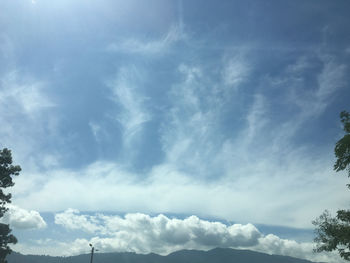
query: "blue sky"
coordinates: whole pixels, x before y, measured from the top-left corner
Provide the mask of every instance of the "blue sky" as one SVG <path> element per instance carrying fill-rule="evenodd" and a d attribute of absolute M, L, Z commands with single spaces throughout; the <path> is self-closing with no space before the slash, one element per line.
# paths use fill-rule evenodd
<path fill-rule="evenodd" d="M 219 1 L 132 1 L 4 0 L 0 14 L 0 121 L 0 146 L 12 149 L 14 159 L 23 169 L 12 190 L 13 202 L 5 221 L 11 224 L 19 240 L 14 249 L 23 253 L 61 255 L 87 253 L 91 241 L 102 251 L 125 251 L 166 253 L 183 248 L 208 249 L 219 246 L 241 248 L 331 262 L 340 262 L 333 254 L 312 254 L 312 221 L 326 209 L 334 212 L 349 205 L 346 175 L 332 172 L 334 143 L 343 136 L 338 114 L 343 110 L 350 110 L 349 68 L 350 48 L 348 1 Z"/>

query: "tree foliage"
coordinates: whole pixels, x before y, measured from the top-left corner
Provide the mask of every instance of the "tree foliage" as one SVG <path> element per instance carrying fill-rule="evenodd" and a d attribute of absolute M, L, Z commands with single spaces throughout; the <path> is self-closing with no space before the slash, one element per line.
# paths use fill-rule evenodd
<path fill-rule="evenodd" d="M 315 252 L 330 251 L 338 251 L 339 255 L 344 259 L 350 261 L 350 210 L 338 210 L 336 217 L 332 217 L 328 211 L 326 211 L 313 222 L 316 227 L 315 231 L 316 235 L 315 241 L 317 245 Z M 340 115 L 341 120 L 345 134 L 342 139 L 341 139 L 336 143 L 334 151 L 335 151 L 336 161 L 334 165 L 334 170 L 338 172 L 341 171 L 346 170 L 350 178 L 350 114 L 344 110 Z M 348 186 L 350 188 L 349 183 Z"/>
<path fill-rule="evenodd" d="M 344 130 L 346 133 L 343 138 L 339 140 L 336 144 L 335 149 L 335 155 L 337 158 L 336 162 L 334 165 L 334 170 L 338 172 L 338 171 L 347 170 L 349 178 L 350 176 L 350 113 L 344 111 L 340 113 L 341 121 L 342 122 L 344 126 Z"/>
<path fill-rule="evenodd" d="M 312 223 L 317 226 L 315 231 L 317 235 L 314 240 L 317 244 L 315 251 L 317 252 L 328 251 L 328 252 L 332 251 L 337 250 L 341 257 L 346 260 L 350 260 L 350 210 L 339 210 L 336 217 L 332 217 L 327 210 Z"/>
<path fill-rule="evenodd" d="M 11 193 L 4 193 L 4 188 L 10 187 L 14 185 L 12 177 L 18 175 L 21 170 L 20 166 L 16 165 L 12 165 L 12 158 L 11 151 L 5 147 L 3 150 L 0 150 L 0 218 L 2 218 L 8 209 L 5 205 L 11 202 Z M 8 224 L 0 223 L 0 263 L 6 262 L 5 257 L 12 252 L 8 244 L 15 244 L 17 241 L 16 237 L 11 234 L 11 230 Z"/>

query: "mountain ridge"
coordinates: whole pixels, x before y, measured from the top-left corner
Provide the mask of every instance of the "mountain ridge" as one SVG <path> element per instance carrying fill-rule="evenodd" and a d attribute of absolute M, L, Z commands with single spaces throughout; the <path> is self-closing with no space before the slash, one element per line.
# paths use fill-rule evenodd
<path fill-rule="evenodd" d="M 215 248 L 207 251 L 197 250 L 182 250 L 176 251 L 164 256 L 153 253 L 145 254 L 138 254 L 134 252 L 122 252 L 96 253 L 94 256 L 94 263 L 165 263 L 317 263 L 307 260 L 293 257 L 277 255 L 270 255 L 265 253 L 248 250 L 240 250 L 228 248 Z M 90 261 L 90 254 L 83 254 L 75 256 L 58 257 L 39 255 L 24 255 L 14 252 L 7 257 L 8 263 L 86 263 Z"/>

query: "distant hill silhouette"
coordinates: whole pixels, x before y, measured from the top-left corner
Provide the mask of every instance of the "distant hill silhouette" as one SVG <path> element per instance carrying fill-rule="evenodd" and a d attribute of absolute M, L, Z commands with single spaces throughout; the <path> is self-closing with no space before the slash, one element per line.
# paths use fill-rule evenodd
<path fill-rule="evenodd" d="M 128 252 L 118 253 L 98 253 L 94 255 L 94 263 L 311 263 L 311 261 L 285 256 L 272 255 L 246 250 L 239 250 L 224 248 L 216 248 L 209 251 L 187 250 L 181 250 L 165 256 L 158 255 L 153 253 L 145 255 Z M 66 257 L 56 257 L 32 255 L 24 255 L 14 252 L 7 257 L 8 263 L 90 263 L 90 255 L 88 254 Z"/>

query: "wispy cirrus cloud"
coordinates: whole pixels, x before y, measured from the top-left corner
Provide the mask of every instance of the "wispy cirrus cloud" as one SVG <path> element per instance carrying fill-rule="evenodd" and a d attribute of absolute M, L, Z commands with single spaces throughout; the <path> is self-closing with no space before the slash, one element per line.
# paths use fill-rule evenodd
<path fill-rule="evenodd" d="M 249 79 L 250 69 L 250 68 L 245 60 L 243 55 L 235 55 L 237 56 L 227 58 L 228 61 L 225 61 L 223 70 L 222 71 L 222 77 L 225 84 L 236 89 L 237 89 L 240 83 L 248 79 Z"/>
<path fill-rule="evenodd" d="M 23 165 L 29 170 L 34 170 L 38 167 L 50 167 L 56 164 L 57 157 L 50 153 L 43 157 L 39 160 L 35 160 L 36 152 L 45 142 L 44 138 L 49 134 L 56 137 L 57 118 L 49 114 L 55 109 L 56 105 L 50 96 L 47 95 L 47 83 L 36 79 L 30 76 L 24 76 L 20 72 L 12 71 L 3 74 L 0 78 L 0 121 L 7 125 L 2 125 L 0 129 L 1 143 L 1 147 L 8 147 L 12 149 L 16 160 Z"/>
<path fill-rule="evenodd" d="M 283 148 L 287 149 L 292 152 L 292 148 L 296 149 L 292 142 L 293 138 L 297 138 L 298 134 L 308 121 L 318 119 L 327 109 L 333 102 L 335 97 L 339 95 L 345 84 L 344 82 L 347 70 L 346 65 L 337 60 L 334 56 L 316 53 L 311 53 L 307 56 L 301 56 L 296 59 L 295 62 L 288 65 L 283 69 L 283 73 L 276 77 L 261 80 L 261 85 L 265 86 L 269 86 L 276 95 L 265 96 L 267 104 L 267 115 L 271 116 L 276 110 L 280 110 L 280 115 L 286 114 L 286 116 L 291 114 L 294 118 L 287 118 L 283 119 L 279 122 L 269 122 L 269 129 L 262 131 L 269 139 L 271 143 L 271 147 L 276 151 L 283 151 Z M 280 105 L 279 108 L 271 107 L 275 105 Z"/>
<path fill-rule="evenodd" d="M 47 97 L 46 97 L 42 91 L 45 86 L 45 84 L 41 82 L 29 79 L 24 79 L 19 77 L 19 74 L 15 71 L 2 75 L 1 82 L 1 92 L 0 97 L 1 101 L 1 105 L 4 109 L 5 107 L 12 110 L 6 113 L 11 114 L 12 111 L 12 114 L 19 113 L 25 114 L 28 118 L 32 116 L 39 113 L 43 108 L 54 107 L 54 103 Z M 6 114 L 3 108 L 2 115 Z"/>
<path fill-rule="evenodd" d="M 134 68 L 129 69 L 123 68 L 119 70 L 116 78 L 108 84 L 112 92 L 112 96 L 111 98 L 116 104 L 120 106 L 120 110 L 119 110 L 116 118 L 123 128 L 124 139 L 127 141 L 137 133 L 143 124 L 151 120 L 151 115 L 147 109 L 144 104 L 147 99 L 144 95 L 140 94 L 140 90 L 138 86 L 139 85 L 138 81 L 140 72 L 139 72 Z"/>
<path fill-rule="evenodd" d="M 349 94 L 345 89 L 347 80 L 349 51 L 346 32 L 337 25 L 346 18 L 345 13 L 336 17 L 327 11 L 331 5 L 320 6 L 313 22 L 306 16 L 311 6 L 290 5 L 285 20 L 275 15 L 282 12 L 268 12 L 266 3 L 253 7 L 244 1 L 226 5 L 202 3 L 203 7 L 183 1 L 172 3 L 157 1 L 150 5 L 132 1 L 126 4 L 112 1 L 105 5 L 76 3 L 72 5 L 21 4 L 11 1 L 3 7 L 8 11 L 1 21 L 5 27 L 0 40 L 0 128 L 1 146 L 12 148 L 15 162 L 20 164 L 23 170 L 12 191 L 14 204 L 28 210 L 47 211 L 64 211 L 69 206 L 83 211 L 110 210 L 134 216 L 114 218 L 87 214 L 72 210 L 57 214 L 57 223 L 71 230 L 82 230 L 108 250 L 120 247 L 136 251 L 152 251 L 151 247 L 139 240 L 130 247 L 119 237 L 104 235 L 108 224 L 122 224 L 120 233 L 109 225 L 110 232 L 130 238 L 142 231 L 136 225 L 142 225 L 151 231 L 142 235 L 146 241 L 165 244 L 159 248 L 163 253 L 182 247 L 179 240 L 198 248 L 207 248 L 211 237 L 212 244 L 250 247 L 264 252 L 308 256 L 312 246 L 270 235 L 261 235 L 251 239 L 244 235 L 248 243 L 234 236 L 237 243 L 232 243 L 229 226 L 198 218 L 215 218 L 242 223 L 246 227 L 248 222 L 296 227 L 310 228 L 312 219 L 326 208 L 347 208 L 346 178 L 332 176 L 332 148 L 338 136 L 325 122 L 330 118 L 336 123 L 335 112 L 346 105 Z M 91 238 L 76 236 L 66 243 L 43 238 L 26 247 L 18 245 L 22 251 L 38 250 L 47 241 L 48 251 L 59 254 L 63 250 L 79 253 Z M 159 213 L 168 214 L 197 215 L 196 219 L 176 221 L 169 217 L 151 216 Z M 165 221 L 165 225 L 179 229 L 180 236 L 171 235 L 157 223 Z M 182 229 L 194 234 L 188 240 Z M 199 222 L 197 228 L 190 226 L 190 220 Z M 158 230 L 165 236 L 153 236 Z M 285 11 L 282 5 L 275 10 Z M 250 227 L 254 235 L 257 227 Z M 296 23 L 289 19 L 299 17 Z M 246 10 L 249 16 L 242 16 Z"/>
<path fill-rule="evenodd" d="M 177 26 L 172 26 L 169 30 L 164 36 L 159 39 L 148 39 L 130 38 L 122 39 L 118 42 L 114 43 L 108 45 L 106 50 L 110 52 L 116 52 L 134 54 L 145 55 L 149 56 L 160 55 L 170 51 L 170 49 L 175 43 L 180 41 L 186 39 L 186 36 L 181 27 Z"/>
<path fill-rule="evenodd" d="M 338 61 L 334 56 L 325 54 L 317 54 L 316 58 L 319 62 L 320 69 L 316 76 L 314 86 L 315 87 L 304 91 L 299 88 L 306 85 L 306 72 L 312 71 L 315 66 L 310 60 L 315 58 L 302 57 L 295 64 L 290 66 L 286 72 L 294 90 L 294 95 L 293 99 L 296 104 L 302 111 L 302 118 L 309 118 L 313 116 L 322 114 L 324 111 L 334 98 L 335 93 L 345 86 L 346 65 Z"/>
<path fill-rule="evenodd" d="M 96 205 L 102 210 L 135 211 L 147 213 L 163 213 L 170 212 L 195 214 L 205 217 L 213 216 L 243 222 L 249 222 L 304 227 L 309 227 L 315 216 L 334 204 L 345 205 L 343 192 L 334 190 L 345 184 L 345 178 L 329 176 L 332 168 L 330 154 L 320 155 L 318 160 L 312 160 L 308 149 L 293 143 L 294 136 L 303 123 L 312 117 L 300 110 L 291 118 L 284 118 L 277 123 L 271 113 L 275 106 L 274 96 L 261 90 L 248 98 L 244 110 L 237 113 L 227 106 L 240 102 L 242 95 L 239 90 L 226 93 L 226 84 L 219 85 L 214 83 L 208 75 L 204 66 L 180 64 L 178 68 L 179 81 L 174 84 L 168 94 L 171 102 L 159 131 L 164 160 L 141 174 L 126 168 L 124 160 L 120 162 L 98 161 L 80 170 L 56 169 L 50 171 L 50 176 L 41 176 L 39 180 L 41 188 L 35 192 L 20 196 L 16 200 L 21 206 L 29 202 L 38 210 L 48 210 L 53 209 L 45 201 L 53 192 L 57 193 L 55 209 L 64 209 L 69 205 L 84 210 L 93 210 Z M 122 147 L 126 160 L 131 160 L 134 151 L 138 151 L 138 138 L 142 137 L 144 125 L 153 118 L 146 103 L 148 99 L 143 95 L 138 82 L 140 71 L 131 69 L 121 69 L 114 81 L 108 83 L 112 93 L 112 101 L 119 107 L 115 119 L 120 125 L 123 134 Z M 308 68 L 310 61 L 304 59 L 286 67 L 287 76 L 281 81 L 261 79 L 261 86 L 269 84 L 272 90 L 282 86 L 292 90 L 296 89 L 295 79 L 303 79 L 298 70 Z M 230 135 L 221 132 L 227 120 L 237 126 Z M 64 196 L 57 192 L 57 185 L 71 188 L 70 195 Z M 280 95 L 281 103 L 290 100 L 290 92 Z M 325 72 L 335 72 L 322 63 L 319 75 Z M 224 204 L 226 200 L 236 200 L 235 205 L 228 209 Z M 17 189 L 24 189 L 25 179 L 19 178 Z M 103 131 L 103 126 L 92 126 L 96 134 Z M 279 211 L 284 207 L 290 207 L 284 213 L 282 218 Z M 315 95 L 320 88 L 317 84 L 311 94 Z M 244 82 L 250 76 L 243 73 Z M 295 102 L 292 106 L 298 109 L 299 104 Z M 235 113 L 241 116 L 235 119 Z M 317 194 L 312 190 L 318 188 Z M 260 209 L 265 212 L 256 213 Z M 89 194 L 84 190 L 90 189 Z"/>
<path fill-rule="evenodd" d="M 108 115 L 108 121 L 115 122 L 120 127 L 119 131 L 121 135 L 121 145 L 119 146 L 121 150 L 121 159 L 123 159 L 126 166 L 132 164 L 137 160 L 140 150 L 140 146 L 144 137 L 145 125 L 153 119 L 152 112 L 147 106 L 148 104 L 148 99 L 142 91 L 142 77 L 144 77 L 142 71 L 132 66 L 128 68 L 124 67 L 119 70 L 115 78 L 114 78 L 106 83 L 110 91 L 109 99 L 114 103 L 114 109 L 105 114 Z M 104 124 L 99 125 L 98 123 L 90 122 L 90 127 L 97 141 L 104 135 Z"/>

